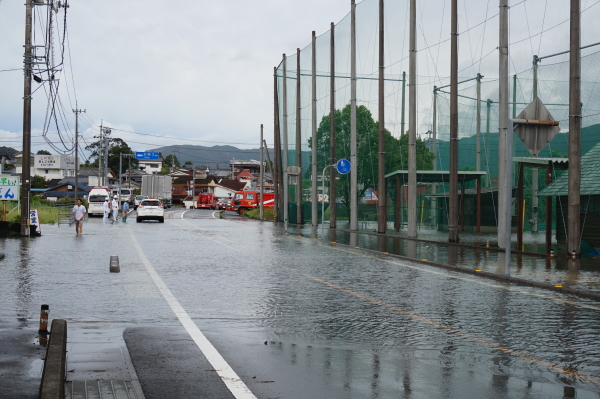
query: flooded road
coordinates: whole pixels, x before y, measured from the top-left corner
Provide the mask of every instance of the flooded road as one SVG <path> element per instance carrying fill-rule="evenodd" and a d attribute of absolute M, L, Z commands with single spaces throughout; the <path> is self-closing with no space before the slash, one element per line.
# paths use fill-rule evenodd
<path fill-rule="evenodd" d="M 125 223 L 103 225 L 101 219 L 91 219 L 84 224 L 84 236 L 75 236 L 74 227 L 42 226 L 43 237 L 28 240 L 12 239 L 0 240 L 0 251 L 7 255 L 0 263 L 0 314 L 2 329 L 36 326 L 40 303 L 50 304 L 50 318 L 66 318 L 70 329 L 107 329 L 146 328 L 149 332 L 181 329 L 181 323 L 151 270 L 256 397 L 273 398 L 594 398 L 600 397 L 600 303 L 568 297 L 560 294 L 501 283 L 357 249 L 376 237 L 359 236 L 354 247 L 285 232 L 280 226 L 248 220 L 213 218 L 213 212 L 171 210 L 165 223 Z M 109 255 L 119 255 L 121 273 L 109 273 Z M 416 250 L 420 256 L 427 247 L 403 243 L 408 251 Z"/>

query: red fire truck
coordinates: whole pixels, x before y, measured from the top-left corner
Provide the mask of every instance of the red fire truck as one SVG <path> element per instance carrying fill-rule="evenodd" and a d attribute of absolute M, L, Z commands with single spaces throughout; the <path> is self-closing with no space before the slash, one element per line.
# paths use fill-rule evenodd
<path fill-rule="evenodd" d="M 217 209 L 217 202 L 218 198 L 214 195 L 214 193 L 203 192 L 198 195 L 197 209 L 207 208 L 210 209 Z"/>
<path fill-rule="evenodd" d="M 237 191 L 233 199 L 233 210 L 242 215 L 248 210 L 253 209 L 259 207 L 260 201 L 260 192 L 254 191 Z M 271 193 L 264 193 L 264 208 L 274 208 L 274 193 L 270 192 Z"/>

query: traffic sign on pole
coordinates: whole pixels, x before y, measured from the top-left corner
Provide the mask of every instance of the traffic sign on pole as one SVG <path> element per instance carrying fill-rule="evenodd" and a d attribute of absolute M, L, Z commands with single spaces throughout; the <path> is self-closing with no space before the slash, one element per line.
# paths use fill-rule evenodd
<path fill-rule="evenodd" d="M 159 153 L 157 152 L 137 152 L 135 153 L 135 157 L 136 159 L 147 160 L 155 160 L 159 159 Z"/>
<path fill-rule="evenodd" d="M 351 168 L 351 162 L 346 159 L 340 159 L 336 164 L 336 168 L 339 173 L 342 174 L 346 174 L 350 172 Z"/>

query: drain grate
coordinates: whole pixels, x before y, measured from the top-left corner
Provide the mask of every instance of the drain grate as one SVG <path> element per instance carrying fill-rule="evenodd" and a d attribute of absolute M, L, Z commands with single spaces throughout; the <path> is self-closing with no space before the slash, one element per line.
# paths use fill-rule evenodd
<path fill-rule="evenodd" d="M 67 381 L 65 384 L 65 399 L 140 399 L 136 394 L 131 381 L 111 380 L 92 380 L 90 381 Z"/>

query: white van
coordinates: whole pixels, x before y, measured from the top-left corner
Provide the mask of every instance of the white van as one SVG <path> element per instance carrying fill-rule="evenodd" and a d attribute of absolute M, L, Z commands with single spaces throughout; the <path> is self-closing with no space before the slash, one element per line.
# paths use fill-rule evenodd
<path fill-rule="evenodd" d="M 101 216 L 103 215 L 103 205 L 106 198 L 109 198 L 109 189 L 106 187 L 95 187 L 91 189 L 88 195 L 88 216 L 98 215 Z"/>
<path fill-rule="evenodd" d="M 129 188 L 121 188 L 121 193 L 119 197 L 121 203 L 126 202 L 131 202 L 133 190 Z M 112 197 L 119 194 L 118 193 L 119 189 L 113 189 L 112 192 Z"/>

